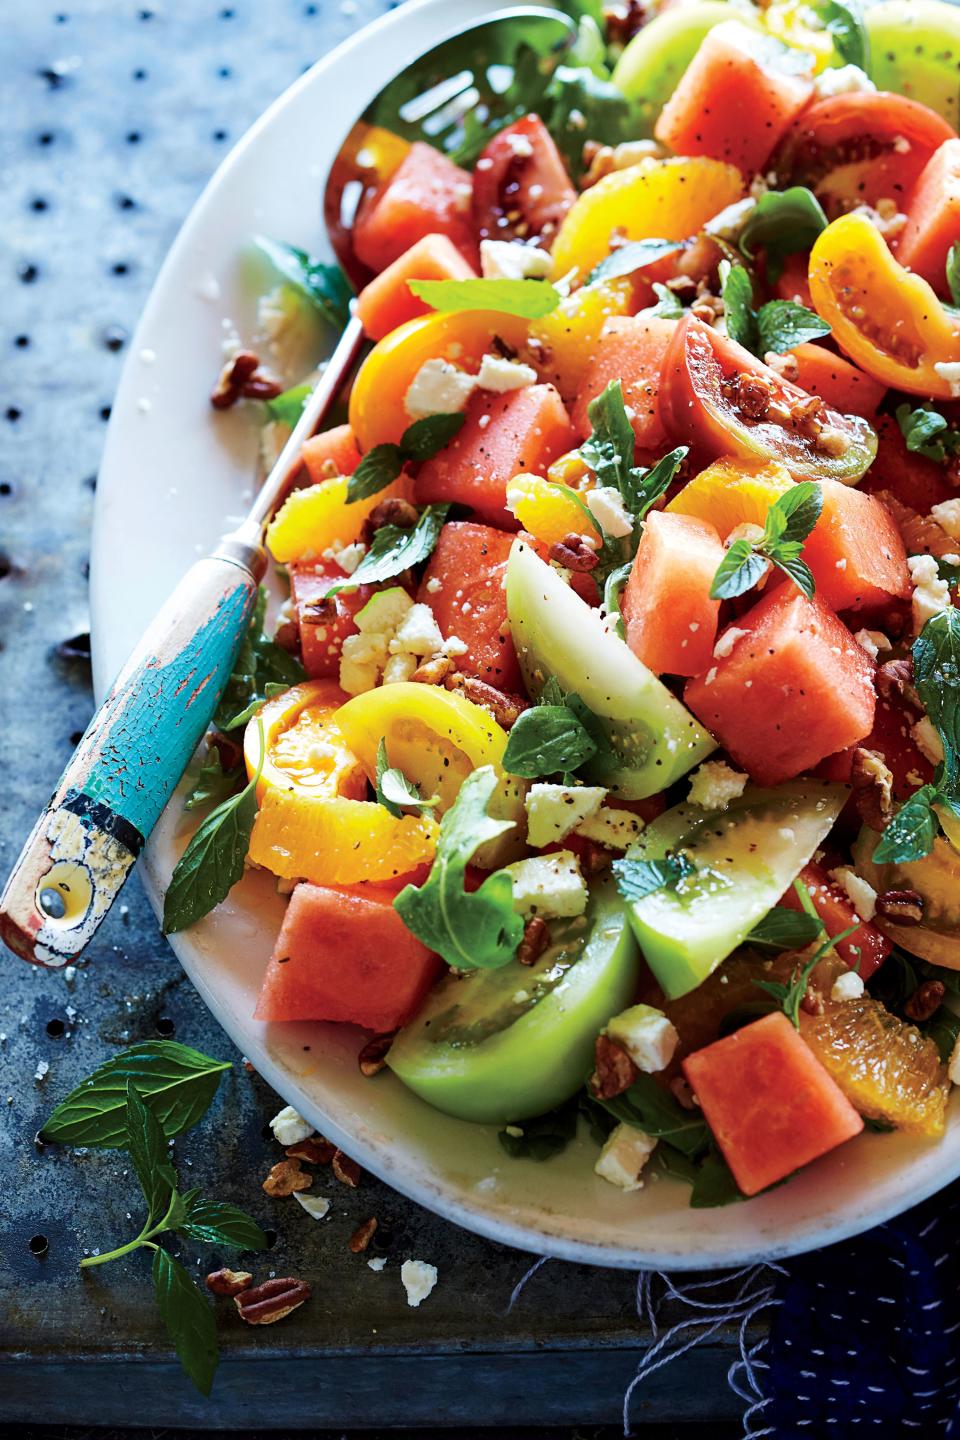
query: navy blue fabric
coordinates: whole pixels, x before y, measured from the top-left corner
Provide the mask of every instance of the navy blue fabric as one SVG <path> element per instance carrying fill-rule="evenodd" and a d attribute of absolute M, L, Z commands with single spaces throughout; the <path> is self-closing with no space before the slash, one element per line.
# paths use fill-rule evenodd
<path fill-rule="evenodd" d="M 754 1415 L 750 1433 L 776 1436 L 778 1440 L 809 1440 L 810 1436 L 942 1436 L 960 1433 L 955 1423 L 960 1365 L 960 1185 L 955 1185 L 918 1208 L 859 1237 L 790 1262 L 778 1287 L 779 1304 L 774 1310 L 761 1387 L 768 1400 Z"/>

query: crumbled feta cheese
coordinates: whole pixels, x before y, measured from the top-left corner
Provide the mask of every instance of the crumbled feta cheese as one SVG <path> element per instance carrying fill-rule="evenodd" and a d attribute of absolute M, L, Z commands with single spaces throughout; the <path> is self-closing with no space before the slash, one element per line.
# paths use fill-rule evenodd
<path fill-rule="evenodd" d="M 718 639 L 714 647 L 713 653 L 715 658 L 726 658 L 730 656 L 737 641 L 750 633 L 746 630 L 730 625 Z"/>
<path fill-rule="evenodd" d="M 455 658 L 467 653 L 468 647 L 464 641 L 455 635 L 450 635 L 443 643 L 442 652 L 449 657 Z"/>
<path fill-rule="evenodd" d="M 589 892 L 580 871 L 577 857 L 568 849 L 515 862 L 504 869 L 512 876 L 514 909 L 522 914 L 535 914 L 547 919 L 575 917 L 585 911 Z"/>
<path fill-rule="evenodd" d="M 442 587 L 442 582 L 437 576 L 431 576 L 426 582 L 425 589 L 430 595 L 438 593 Z"/>
<path fill-rule="evenodd" d="M 345 546 L 341 549 L 335 551 L 334 558 L 336 564 L 348 575 L 352 575 L 358 567 L 366 554 L 368 548 L 358 541 Z"/>
<path fill-rule="evenodd" d="M 638 1069 L 646 1073 L 655 1073 L 665 1069 L 672 1059 L 679 1039 L 676 1028 L 662 1011 L 645 1004 L 637 1004 L 618 1014 L 608 1023 L 606 1033 L 628 1053 Z"/>
<path fill-rule="evenodd" d="M 892 647 L 891 643 L 887 636 L 881 632 L 862 629 L 855 633 L 854 638 L 875 661 L 881 651 L 889 651 Z"/>
<path fill-rule="evenodd" d="M 539 848 L 562 839 L 579 825 L 581 821 L 596 813 L 607 793 L 603 787 L 571 786 L 536 782 L 530 788 L 525 798 L 528 821 L 527 839 L 530 846 Z"/>
<path fill-rule="evenodd" d="M 368 1268 L 378 1273 L 382 1271 L 386 1266 L 387 1260 L 387 1256 L 375 1256 L 367 1261 Z"/>
<path fill-rule="evenodd" d="M 948 582 L 940 578 L 936 557 L 928 554 L 908 556 L 908 565 L 914 587 L 912 602 L 914 628 L 918 633 L 929 618 L 951 607 L 950 589 Z"/>
<path fill-rule="evenodd" d="M 346 637 L 342 647 L 342 655 L 355 663 L 375 665 L 379 671 L 386 664 L 389 652 L 385 634 L 377 631 L 367 631 Z"/>
<path fill-rule="evenodd" d="M 430 607 L 426 603 L 414 603 L 404 616 L 389 644 L 391 653 L 408 652 L 415 655 L 424 656 L 437 653 L 443 646 L 443 638 Z"/>
<path fill-rule="evenodd" d="M 955 361 L 951 362 L 934 362 L 934 370 L 951 388 L 951 394 L 955 396 L 960 395 L 960 362 Z"/>
<path fill-rule="evenodd" d="M 825 69 L 815 80 L 814 87 L 816 94 L 821 98 L 856 92 L 875 92 L 877 87 L 865 72 L 854 64 L 848 64 L 838 67 Z"/>
<path fill-rule="evenodd" d="M 952 498 L 932 506 L 930 512 L 931 518 L 953 539 L 960 540 L 960 498 Z"/>
<path fill-rule="evenodd" d="M 729 548 L 736 540 L 744 539 L 752 543 L 756 543 L 763 539 L 764 527 L 751 522 L 740 522 L 725 538 L 724 544 Z"/>
<path fill-rule="evenodd" d="M 854 907 L 859 918 L 864 921 L 870 921 L 875 914 L 877 897 L 877 892 L 871 884 L 849 867 L 839 867 L 831 872 L 831 877 L 846 893 Z"/>
<path fill-rule="evenodd" d="M 430 1294 L 437 1283 L 438 1273 L 436 1267 L 420 1260 L 407 1259 L 402 1264 L 400 1274 L 406 1293 L 408 1305 L 416 1309 Z"/>
<path fill-rule="evenodd" d="M 528 387 L 536 383 L 538 378 L 536 370 L 525 364 L 490 354 L 484 354 L 477 377 L 477 384 L 483 389 L 498 393 L 505 393 Z"/>
<path fill-rule="evenodd" d="M 339 669 L 339 685 L 344 692 L 350 695 L 361 694 L 376 688 L 382 668 L 375 660 L 361 660 L 351 655 L 349 648 L 350 640 L 361 640 L 359 636 L 351 636 L 345 640 L 342 648 Z M 386 663 L 387 656 L 385 651 L 382 663 Z"/>
<path fill-rule="evenodd" d="M 635 840 L 644 827 L 644 822 L 640 817 L 627 810 L 603 805 L 599 810 L 579 823 L 575 830 L 576 834 L 611 849 L 624 850 Z"/>
<path fill-rule="evenodd" d="M 36 1067 L 34 1078 L 36 1082 L 41 1083 L 46 1079 L 50 1069 L 49 1063 L 45 1060 L 40 1060 Z"/>
<path fill-rule="evenodd" d="M 503 241 L 483 239 L 480 244 L 481 271 L 484 277 L 492 279 L 541 279 L 549 276 L 552 265 L 552 257 L 548 252 L 536 246 L 527 245 L 519 241 Z"/>
<path fill-rule="evenodd" d="M 595 1174 L 626 1191 L 633 1191 L 643 1188 L 640 1173 L 656 1146 L 657 1140 L 638 1129 L 621 1122 L 609 1135 L 594 1166 Z"/>
<path fill-rule="evenodd" d="M 477 386 L 476 378 L 443 359 L 433 358 L 425 362 L 419 369 L 404 398 L 404 407 L 411 419 L 422 419 L 440 413 L 462 412 Z"/>
<path fill-rule="evenodd" d="M 586 505 L 593 517 L 608 535 L 618 538 L 630 535 L 633 529 L 633 518 L 627 510 L 619 491 L 611 486 L 599 486 L 585 492 L 584 497 Z"/>
<path fill-rule="evenodd" d="M 924 716 L 911 726 L 911 734 L 919 750 L 934 765 L 939 764 L 944 758 L 943 746 L 940 737 L 928 716 Z"/>
<path fill-rule="evenodd" d="M 304 1210 L 315 1220 L 319 1220 L 325 1217 L 330 1209 L 330 1200 L 320 1196 L 311 1196 L 302 1192 L 294 1192 L 294 1197 Z"/>
<path fill-rule="evenodd" d="M 384 668 L 382 676 L 382 684 L 402 683 L 410 680 L 418 666 L 417 656 L 408 652 L 404 652 L 391 655 Z"/>
<path fill-rule="evenodd" d="M 864 994 L 865 988 L 864 982 L 856 972 L 850 971 L 838 976 L 832 987 L 830 997 L 833 1002 L 840 1003 L 858 999 Z"/>
<path fill-rule="evenodd" d="M 392 635 L 401 623 L 414 604 L 407 592 L 401 587 L 395 586 L 386 590 L 378 592 L 358 611 L 354 618 L 354 622 L 361 633 L 374 632 Z"/>
<path fill-rule="evenodd" d="M 723 761 L 709 761 L 702 764 L 693 774 L 688 798 L 689 802 L 705 810 L 723 810 L 734 800 L 742 795 L 748 782 L 748 776 L 734 770 Z"/>
<path fill-rule="evenodd" d="M 290 1146 L 307 1138 L 315 1133 L 314 1127 L 299 1114 L 293 1106 L 288 1105 L 274 1116 L 269 1125 L 276 1139 L 282 1146 Z"/>

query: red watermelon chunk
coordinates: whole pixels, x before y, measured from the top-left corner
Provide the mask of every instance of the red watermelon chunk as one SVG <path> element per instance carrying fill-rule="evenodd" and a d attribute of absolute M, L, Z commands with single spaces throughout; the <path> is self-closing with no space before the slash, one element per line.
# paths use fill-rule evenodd
<path fill-rule="evenodd" d="M 893 598 L 909 599 L 912 589 L 903 541 L 893 517 L 883 503 L 874 496 L 835 481 L 820 481 L 823 504 L 820 517 L 804 545 L 803 558 L 814 575 L 817 596 L 835 610 L 876 608 L 887 604 Z"/>
<path fill-rule="evenodd" d="M 289 566 L 291 593 L 298 624 L 304 666 L 310 679 L 338 678 L 342 645 L 347 636 L 358 632 L 353 618 L 369 597 L 370 587 L 340 593 L 328 601 L 324 597 L 332 584 L 346 577 L 346 573 L 332 561 Z"/>
<path fill-rule="evenodd" d="M 687 683 L 684 702 L 754 780 L 763 785 L 778 785 L 817 765 L 825 757 L 861 741 L 872 729 L 876 703 L 873 662 L 838 618 L 817 598 L 808 599 L 789 581 L 776 588 L 736 622 L 730 653 L 716 658 L 706 672 Z"/>
<path fill-rule="evenodd" d="M 300 883 L 293 892 L 260 993 L 254 1018 L 265 1021 L 329 1021 L 353 1023 L 378 1032 L 390 1032 L 408 1021 L 416 1013 L 441 968 L 441 961 L 408 931 L 393 906 L 394 890 L 379 886 L 329 887 Z"/>
<path fill-rule="evenodd" d="M 472 182 L 471 175 L 429 144 L 415 142 L 398 168 L 388 180 L 362 203 L 353 230 L 354 251 L 360 261 L 378 274 L 426 235 L 445 234 L 470 263 L 477 269 L 478 254 L 471 221 Z"/>
<path fill-rule="evenodd" d="M 630 316 L 613 316 L 605 323 L 573 409 L 572 417 L 578 433 L 585 439 L 591 432 L 588 409 L 590 402 L 602 393 L 611 381 L 620 379 L 624 401 L 630 415 L 637 445 L 645 449 L 660 450 L 666 442 L 659 401 L 660 379 L 666 352 L 676 328 L 676 322 L 658 317 Z"/>
<path fill-rule="evenodd" d="M 704 670 L 711 662 L 718 622 L 719 602 L 710 598 L 710 587 L 726 552 L 714 526 L 694 516 L 654 511 L 647 515 L 637 553 L 622 597 L 621 608 L 628 646 L 655 674 L 694 675 Z"/>
<path fill-rule="evenodd" d="M 430 605 L 445 640 L 456 635 L 468 648 L 457 660 L 458 668 L 508 693 L 521 689 L 521 676 L 507 618 L 505 583 L 506 564 L 514 536 L 486 525 L 470 522 L 449 522 L 443 529 L 420 586 L 417 599 Z"/>

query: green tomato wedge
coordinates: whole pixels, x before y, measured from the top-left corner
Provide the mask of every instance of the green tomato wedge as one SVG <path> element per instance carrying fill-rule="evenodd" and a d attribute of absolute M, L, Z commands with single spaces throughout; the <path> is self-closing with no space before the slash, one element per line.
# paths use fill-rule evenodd
<path fill-rule="evenodd" d="M 416 1019 L 397 1034 L 386 1063 L 407 1086 L 433 1106 L 456 1117 L 477 1122 L 503 1124 L 537 1115 L 558 1106 L 583 1084 L 591 1065 L 595 1037 L 609 1019 L 629 1004 L 635 992 L 639 964 L 636 946 L 615 886 L 609 880 L 596 888 L 584 917 L 550 923 L 552 944 L 532 967 L 514 961 L 499 969 L 443 978 Z"/>
<path fill-rule="evenodd" d="M 740 798 L 723 811 L 710 813 L 687 803 L 674 807 L 648 826 L 627 853 L 627 859 L 654 860 L 682 852 L 696 869 L 673 886 L 654 891 L 627 905 L 631 923 L 646 960 L 669 999 L 675 999 L 696 988 L 742 942 L 756 923 L 775 905 L 827 835 L 843 807 L 849 791 L 843 786 L 805 779 L 768 790 L 749 787 Z"/>
<path fill-rule="evenodd" d="M 644 26 L 627 44 L 613 72 L 612 81 L 627 97 L 636 102 L 640 124 L 651 135 L 655 121 L 693 58 L 706 34 L 716 24 L 734 19 L 746 24 L 758 25 L 747 7 L 734 6 L 722 0 L 697 0 L 693 3 L 671 7 Z"/>
<path fill-rule="evenodd" d="M 529 694 L 537 698 L 548 678 L 555 677 L 563 693 L 576 692 L 601 722 L 615 757 L 613 766 L 589 761 L 579 773 L 626 799 L 639 799 L 658 793 L 683 776 L 716 747 L 712 737 L 660 680 L 631 652 L 625 641 L 605 627 L 599 612 L 581 600 L 556 571 L 540 559 L 527 543 L 515 541 L 508 561 L 506 589 L 510 627 Z"/>
<path fill-rule="evenodd" d="M 944 0 L 884 0 L 866 9 L 865 20 L 871 47 L 871 75 L 878 89 L 897 92 L 923 103 L 938 113 L 956 129 L 960 120 L 960 9 Z"/>

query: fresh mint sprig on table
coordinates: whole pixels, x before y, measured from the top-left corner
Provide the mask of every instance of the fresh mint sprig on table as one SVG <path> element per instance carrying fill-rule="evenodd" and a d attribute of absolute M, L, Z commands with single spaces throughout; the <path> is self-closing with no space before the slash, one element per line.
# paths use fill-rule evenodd
<path fill-rule="evenodd" d="M 749 261 L 754 258 L 758 249 L 764 250 L 767 279 L 774 283 L 783 271 L 785 261 L 791 254 L 808 251 L 829 222 L 814 193 L 805 186 L 793 186 L 784 191 L 769 191 L 761 196 L 745 223 L 738 242 L 741 252 Z"/>
<path fill-rule="evenodd" d="M 928 717 L 940 740 L 944 757 L 936 768 L 932 782 L 921 787 L 900 807 L 884 830 L 873 854 L 873 862 L 900 864 L 922 858 L 932 850 L 940 826 L 935 807 L 944 807 L 960 820 L 960 612 L 952 607 L 930 617 L 912 646 L 915 688 Z"/>
<path fill-rule="evenodd" d="M 466 421 L 463 413 L 438 413 L 416 421 L 405 430 L 398 444 L 387 442 L 372 447 L 362 458 L 355 472 L 348 480 L 346 503 L 351 504 L 377 493 L 397 479 L 405 464 L 423 461 L 430 458 L 453 440 Z"/>
<path fill-rule="evenodd" d="M 482 310 L 530 319 L 541 318 L 553 312 L 560 303 L 561 293 L 546 280 L 526 279 L 471 278 L 462 280 L 409 280 L 408 286 L 413 295 L 440 313 L 466 310 Z"/>
<path fill-rule="evenodd" d="M 115 1261 L 138 1250 L 150 1251 L 155 1294 L 163 1322 L 184 1371 L 203 1394 L 209 1394 L 219 1360 L 213 1308 L 182 1263 L 160 1244 L 162 1236 L 176 1235 L 202 1243 L 241 1250 L 265 1249 L 268 1240 L 258 1223 L 233 1204 L 201 1198 L 198 1188 L 181 1193 L 168 1142 L 195 1124 L 207 1110 L 217 1090 L 220 1074 L 231 1066 L 176 1042 L 156 1041 L 130 1047 L 101 1066 L 57 1106 L 39 1133 L 44 1142 L 98 1148 L 127 1149 L 143 1193 L 147 1215 L 137 1235 L 114 1249 L 82 1258 L 79 1266 L 86 1269 Z"/>
<path fill-rule="evenodd" d="M 339 265 L 321 261 L 298 248 L 262 235 L 254 236 L 254 244 L 284 279 L 303 295 L 331 327 L 342 330 L 348 322 L 350 314 L 349 306 L 354 294 Z"/>
<path fill-rule="evenodd" d="M 816 482 L 806 481 L 796 484 L 769 507 L 762 537 L 755 541 L 744 538 L 735 540 L 718 567 L 710 591 L 711 598 L 724 600 L 740 595 L 751 589 L 765 575 L 768 560 L 783 571 L 809 599 L 815 592 L 815 578 L 801 557 L 804 543 L 818 520 L 822 507 L 822 489 Z"/>
<path fill-rule="evenodd" d="M 428 877 L 421 886 L 406 885 L 393 904 L 408 930 L 453 967 L 486 969 L 500 967 L 514 958 L 524 930 L 523 917 L 514 910 L 512 877 L 504 870 L 493 872 L 471 893 L 464 888 L 466 868 L 479 846 L 513 828 L 513 821 L 493 819 L 487 811 L 499 781 L 496 773 L 490 765 L 475 769 L 463 782 L 455 802 L 442 817 L 435 856 Z"/>
<path fill-rule="evenodd" d="M 328 598 L 346 589 L 353 589 L 363 584 L 371 584 L 392 578 L 427 559 L 434 549 L 450 508 L 449 504 L 425 506 L 415 526 L 408 528 L 387 524 L 377 529 L 369 549 L 352 575 L 332 585 L 326 593 Z"/>
<path fill-rule="evenodd" d="M 753 284 L 745 266 L 720 260 L 719 273 L 727 332 L 730 338 L 762 359 L 768 352 L 785 353 L 802 343 L 830 334 L 830 327 L 818 315 L 795 302 L 781 299 L 767 302 L 756 311 L 753 307 Z"/>

